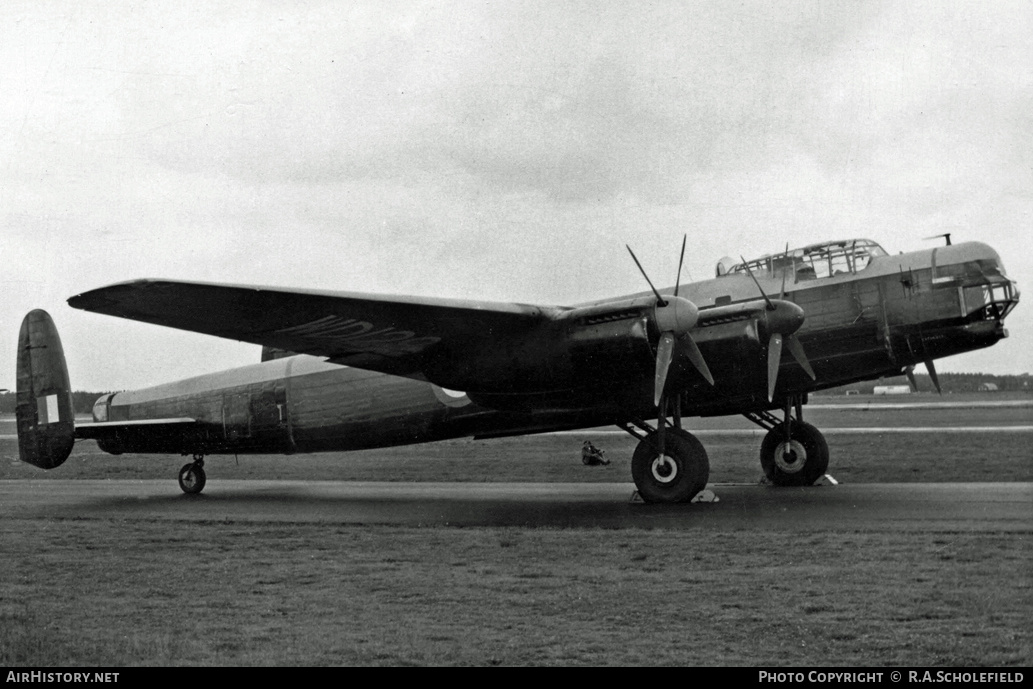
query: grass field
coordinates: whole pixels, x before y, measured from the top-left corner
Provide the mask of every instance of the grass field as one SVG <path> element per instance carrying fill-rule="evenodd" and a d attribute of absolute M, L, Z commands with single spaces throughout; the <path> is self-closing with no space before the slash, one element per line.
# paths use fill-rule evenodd
<path fill-rule="evenodd" d="M 830 472 L 837 480 L 855 483 L 888 482 L 1033 481 L 1033 431 L 1013 432 L 1018 427 L 1033 427 L 1033 406 L 1007 407 L 952 407 L 899 410 L 882 408 L 901 400 L 891 397 L 814 397 L 824 409 L 806 409 L 804 418 L 829 432 Z M 205 459 L 209 480 L 231 479 L 431 481 L 608 482 L 630 481 L 630 458 L 637 440 L 611 428 L 576 433 L 483 440 L 461 439 L 413 446 L 344 453 L 284 456 L 213 456 Z M 174 479 L 184 458 L 164 455 L 109 455 L 100 451 L 92 440 L 78 443 L 66 464 L 48 473 L 18 462 L 13 418 L 0 420 L 0 479 Z M 697 431 L 710 456 L 711 482 L 753 482 L 760 479 L 759 450 L 763 431 L 742 417 L 686 419 L 686 428 Z M 579 460 L 582 439 L 591 437 L 613 463 L 607 467 L 584 467 Z M 934 404 L 953 403 L 962 398 L 976 402 L 999 401 L 1005 396 L 961 396 L 911 395 L 908 400 Z M 897 433 L 885 430 L 909 426 L 936 429 L 925 433 Z M 992 429 L 955 431 L 958 427 Z M 844 432 L 850 429 L 865 429 L 869 432 Z M 870 405 L 870 409 L 856 409 L 857 405 Z"/>
<path fill-rule="evenodd" d="M 159 520 L 14 518 L 0 524 L 0 664 L 21 666 L 144 665 L 654 665 L 852 666 L 927 665 L 1030 666 L 1033 658 L 1033 504 L 1029 530 L 1017 533 L 843 529 L 816 524 L 779 531 L 706 530 L 398 527 L 202 521 L 174 525 Z M 808 412 L 807 418 L 824 428 L 868 428 L 868 432 L 830 432 L 831 474 L 849 482 L 1032 480 L 1033 433 L 992 430 L 953 433 L 958 426 L 1029 426 L 1033 409 L 1020 409 L 832 410 Z M 630 437 L 589 434 L 615 462 L 610 467 L 583 467 L 578 458 L 581 435 L 556 435 L 488 441 L 452 441 L 409 448 L 317 456 L 209 458 L 209 485 L 228 478 L 435 481 L 629 481 Z M 110 457 L 84 442 L 64 467 L 45 473 L 17 462 L 14 440 L 0 440 L 0 479 L 81 478 L 168 478 L 171 493 L 182 458 Z M 713 482 L 756 481 L 760 475 L 757 455 L 760 439 L 743 419 L 714 419 L 694 425 L 711 455 Z M 904 434 L 870 429 L 936 425 L 946 430 Z"/>
<path fill-rule="evenodd" d="M 628 435 L 592 436 L 613 462 L 607 467 L 585 467 L 580 460 L 581 436 L 551 435 L 483 441 L 457 440 L 417 446 L 348 453 L 284 456 L 212 456 L 205 460 L 210 485 L 224 479 L 422 481 L 631 482 L 630 458 L 636 441 Z M 830 472 L 837 480 L 852 483 L 1006 481 L 1033 481 L 1033 433 L 1005 433 L 981 431 L 968 434 L 858 434 L 830 436 Z M 18 456 L 15 440 L 1 440 L 0 455 L 7 459 L 0 468 L 0 478 L 41 480 L 79 478 L 106 479 L 167 479 L 174 488 L 176 473 L 185 460 L 177 456 L 113 456 L 100 452 L 92 441 L 78 445 L 66 464 L 48 473 L 12 460 Z M 712 483 L 757 482 L 762 476 L 759 461 L 760 436 L 717 435 L 701 437 L 710 457 Z"/>
<path fill-rule="evenodd" d="M 979 534 L 697 532 L 693 536 L 660 530 L 380 528 L 190 523 L 170 531 L 167 525 L 110 521 L 2 525 L 4 597 L 0 605 L 0 665 L 363 665 L 368 664 L 819 665 L 1030 665 L 1030 536 Z"/>

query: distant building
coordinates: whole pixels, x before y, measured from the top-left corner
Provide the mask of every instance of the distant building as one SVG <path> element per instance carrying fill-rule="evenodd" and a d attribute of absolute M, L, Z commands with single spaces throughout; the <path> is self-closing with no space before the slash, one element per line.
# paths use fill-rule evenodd
<path fill-rule="evenodd" d="M 880 386 L 875 386 L 873 390 L 873 395 L 884 395 L 905 394 L 909 394 L 911 391 L 910 386 L 906 385 L 884 385 Z"/>
<path fill-rule="evenodd" d="M 996 392 L 1000 389 L 997 384 L 989 382 L 984 382 L 979 385 L 978 391 L 983 392 Z"/>

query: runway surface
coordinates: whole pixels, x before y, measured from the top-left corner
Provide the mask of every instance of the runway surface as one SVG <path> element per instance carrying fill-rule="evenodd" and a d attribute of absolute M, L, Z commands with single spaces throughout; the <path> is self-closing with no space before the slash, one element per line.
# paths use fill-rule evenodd
<path fill-rule="evenodd" d="M 875 433 L 886 434 L 910 434 L 933 433 L 944 435 L 953 434 L 984 433 L 999 433 L 1020 434 L 1033 432 L 1033 425 L 988 426 L 980 425 L 977 426 L 914 426 L 906 427 L 884 426 L 836 427 L 821 427 L 822 435 L 859 435 Z M 723 436 L 750 437 L 762 439 L 768 431 L 758 428 L 746 428 L 744 429 L 691 429 L 691 434 L 700 437 L 716 437 Z M 626 430 L 593 429 L 587 431 L 583 429 L 575 431 L 559 431 L 549 435 L 568 436 L 590 436 L 625 437 Z"/>
<path fill-rule="evenodd" d="M 683 505 L 648 505 L 632 501 L 632 483 L 409 483 L 313 481 L 214 481 L 199 496 L 182 495 L 174 481 L 55 480 L 35 481 L 0 481 L 0 520 L 116 519 L 177 522 L 188 521 L 354 524 L 413 526 L 511 526 L 633 529 L 766 529 L 810 532 L 836 530 L 1006 532 L 1033 532 L 1033 483 L 870 484 L 782 488 L 741 484 L 708 486 L 718 501 Z"/>

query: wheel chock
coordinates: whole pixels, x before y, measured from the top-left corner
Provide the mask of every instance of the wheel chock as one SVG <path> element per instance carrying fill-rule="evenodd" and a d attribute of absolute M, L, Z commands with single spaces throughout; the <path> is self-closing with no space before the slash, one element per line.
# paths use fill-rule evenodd
<path fill-rule="evenodd" d="M 715 503 L 720 501 L 719 497 L 712 491 L 708 489 L 704 489 L 689 501 L 691 503 Z M 629 503 L 634 504 L 645 504 L 645 501 L 641 497 L 638 490 L 634 490 L 629 500 Z"/>
<path fill-rule="evenodd" d="M 691 503 L 718 503 L 720 500 L 712 490 L 704 489 L 690 500 Z"/>

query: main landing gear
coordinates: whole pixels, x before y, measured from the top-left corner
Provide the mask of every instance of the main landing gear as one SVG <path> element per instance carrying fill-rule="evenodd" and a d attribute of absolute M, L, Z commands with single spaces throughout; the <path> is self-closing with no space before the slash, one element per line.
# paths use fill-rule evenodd
<path fill-rule="evenodd" d="M 751 413 L 744 415 L 768 431 L 763 440 L 760 452 L 760 461 L 766 478 L 775 486 L 803 486 L 812 485 L 826 473 L 829 461 L 829 450 L 825 438 L 815 426 L 802 421 L 802 404 L 799 397 L 793 397 L 786 401 L 783 419 L 779 420 L 768 412 Z M 794 419 L 791 413 L 793 406 L 797 415 Z"/>
<path fill-rule="evenodd" d="M 634 452 L 632 460 L 632 475 L 640 497 L 647 503 L 669 503 L 688 502 L 706 487 L 709 477 L 709 460 L 705 449 L 696 437 L 682 429 L 679 405 L 674 405 L 674 425 L 667 429 L 665 416 L 661 415 L 656 430 L 641 420 L 635 420 L 634 425 L 637 429 L 628 424 L 621 426 L 624 430 L 640 440 Z M 663 400 L 660 408 L 664 408 Z"/>
<path fill-rule="evenodd" d="M 180 469 L 178 477 L 180 489 L 187 494 L 199 494 L 205 486 L 206 482 L 206 474 L 204 470 L 204 462 L 203 455 L 195 454 L 193 457 L 194 461 L 185 465 Z"/>
<path fill-rule="evenodd" d="M 709 478 L 709 461 L 706 451 L 698 439 L 681 428 L 680 406 L 676 397 L 672 405 L 661 399 L 660 408 L 671 412 L 673 425 L 667 427 L 667 416 L 661 413 L 656 429 L 639 419 L 620 425 L 625 431 L 639 439 L 632 460 L 632 475 L 640 496 L 645 502 L 654 503 L 688 502 L 704 489 Z M 786 401 L 782 420 L 767 411 L 746 413 L 746 417 L 768 431 L 761 444 L 760 459 L 766 478 L 776 486 L 811 486 L 826 473 L 829 461 L 829 450 L 825 438 L 815 426 L 802 421 L 802 396 L 792 396 Z"/>

